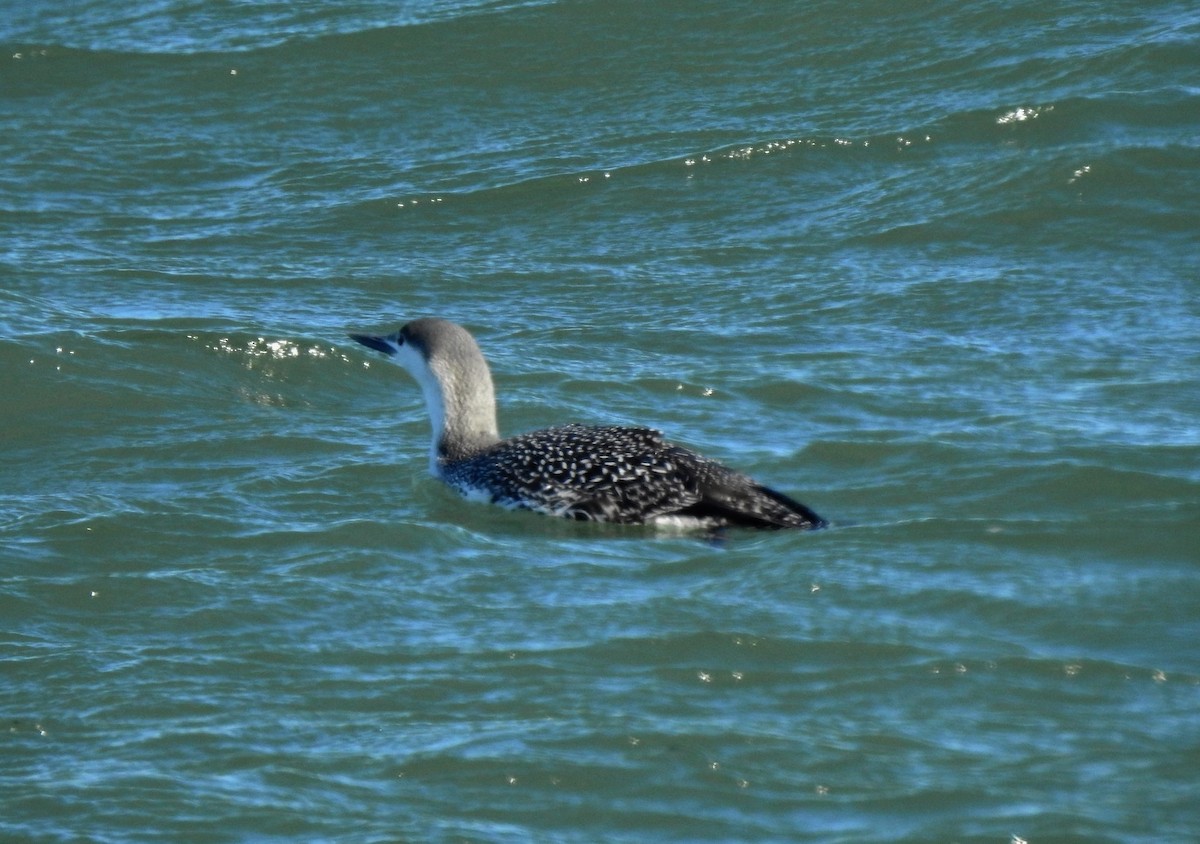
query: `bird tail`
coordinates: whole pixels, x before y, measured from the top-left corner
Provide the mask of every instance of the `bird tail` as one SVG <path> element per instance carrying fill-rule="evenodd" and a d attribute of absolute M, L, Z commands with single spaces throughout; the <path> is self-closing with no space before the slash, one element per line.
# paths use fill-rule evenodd
<path fill-rule="evenodd" d="M 796 527 L 806 529 L 819 529 L 828 526 L 828 522 L 810 508 L 793 498 L 768 487 L 756 484 L 756 491 L 782 506 L 788 513 L 778 520 L 771 519 L 769 526 L 780 527 Z"/>

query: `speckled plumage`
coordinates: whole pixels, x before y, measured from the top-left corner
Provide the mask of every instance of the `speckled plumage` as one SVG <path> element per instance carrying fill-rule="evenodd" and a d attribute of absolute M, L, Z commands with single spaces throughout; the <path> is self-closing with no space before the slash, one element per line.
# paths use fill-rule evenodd
<path fill-rule="evenodd" d="M 422 386 L 434 425 L 430 471 L 470 498 L 574 519 L 635 524 L 669 521 L 707 527 L 816 528 L 826 523 L 806 506 L 708 458 L 664 440 L 658 431 L 642 427 L 564 425 L 500 440 L 496 431 L 492 383 L 484 358 L 469 333 L 456 324 L 437 319 L 421 319 L 386 337 L 351 335 L 356 341 L 394 357 Z"/>
<path fill-rule="evenodd" d="M 701 525 L 743 524 L 764 527 L 814 527 L 820 520 L 815 514 L 714 461 L 666 441 L 658 431 L 639 427 L 596 427 L 568 425 L 528 433 L 505 440 L 469 458 L 446 465 L 443 470 L 446 481 L 463 490 L 486 491 L 494 503 L 582 520 L 647 524 L 663 517 L 693 518 Z"/>

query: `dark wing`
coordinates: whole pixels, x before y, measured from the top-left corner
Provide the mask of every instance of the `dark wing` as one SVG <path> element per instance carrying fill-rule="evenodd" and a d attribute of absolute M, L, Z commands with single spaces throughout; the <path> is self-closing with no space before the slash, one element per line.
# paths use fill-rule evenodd
<path fill-rule="evenodd" d="M 778 528 L 812 528 L 825 523 L 807 507 L 711 460 L 665 441 L 659 432 L 649 428 L 568 426 L 525 434 L 503 442 L 470 464 L 487 463 L 485 485 L 492 490 L 522 489 L 521 498 L 493 493 L 497 503 L 527 507 L 560 516 L 597 521 L 644 523 L 659 517 L 675 515 L 697 519 L 710 524 Z"/>
<path fill-rule="evenodd" d="M 715 522 L 723 525 L 769 529 L 813 529 L 824 527 L 827 523 L 810 508 L 786 495 L 756 482 L 747 476 L 681 448 L 690 456 L 698 476 L 696 484 L 700 494 L 699 500 L 680 509 L 677 514 Z"/>

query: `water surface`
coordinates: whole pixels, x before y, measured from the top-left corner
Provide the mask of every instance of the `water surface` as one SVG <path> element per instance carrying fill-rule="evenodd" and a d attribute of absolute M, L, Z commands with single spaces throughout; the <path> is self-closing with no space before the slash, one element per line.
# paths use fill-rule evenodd
<path fill-rule="evenodd" d="M 22 841 L 757 841 L 1154 842 L 1191 840 L 1200 824 L 1195 771 L 1200 760 L 1200 558 L 1200 242 L 1200 14 L 1182 2 L 1053 5 L 483 2 L 277 6 L 82 2 L 8 9 L 0 26 L 0 553 L 0 715 L 4 720 L 0 837 Z M 429 429 L 417 386 L 344 336 L 440 314 L 469 326 L 491 359 L 505 433 L 568 421 L 649 424 L 804 501 L 836 524 L 818 533 L 737 533 L 716 545 L 694 536 L 572 524 L 463 503 L 426 476 Z"/>

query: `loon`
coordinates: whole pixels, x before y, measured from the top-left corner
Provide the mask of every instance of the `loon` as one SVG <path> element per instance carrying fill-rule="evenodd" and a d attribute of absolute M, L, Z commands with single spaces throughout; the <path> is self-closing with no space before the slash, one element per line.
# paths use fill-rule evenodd
<path fill-rule="evenodd" d="M 827 523 L 805 505 L 715 461 L 665 440 L 659 431 L 644 427 L 563 425 L 503 439 L 499 438 L 493 384 L 487 362 L 471 334 L 459 325 L 441 318 L 422 318 L 409 322 L 391 335 L 349 334 L 352 340 L 384 354 L 407 370 L 421 387 L 432 423 L 431 472 L 469 499 L 579 520 L 633 524 L 653 524 L 716 529 L 732 527 L 816 529 Z"/>

